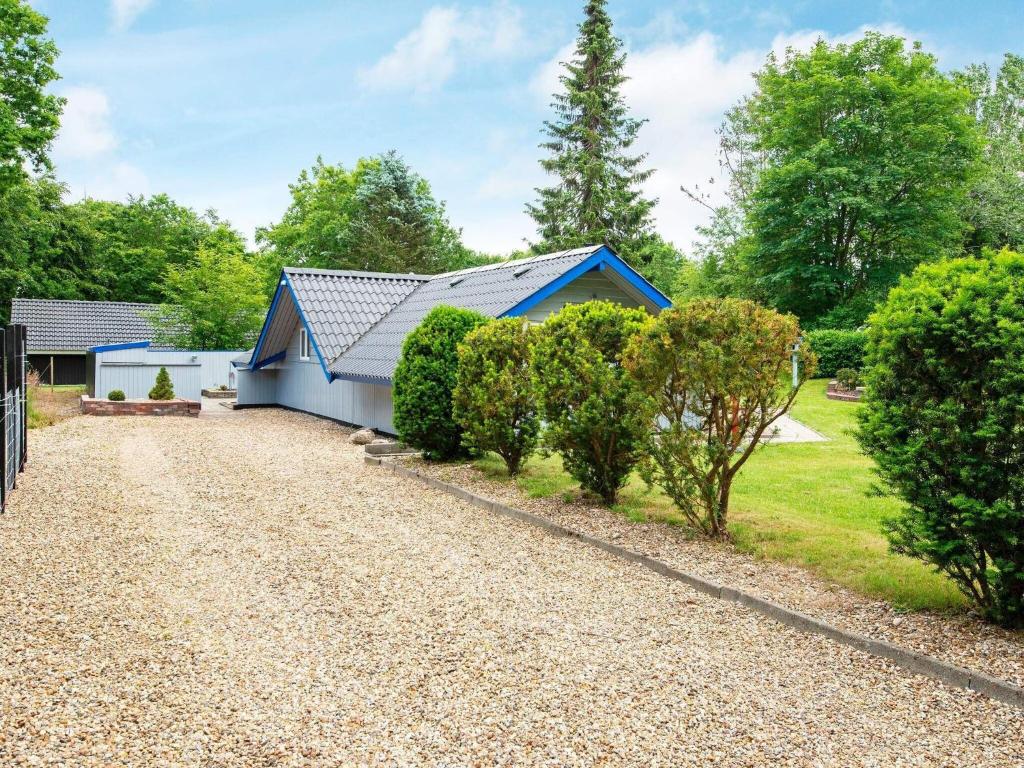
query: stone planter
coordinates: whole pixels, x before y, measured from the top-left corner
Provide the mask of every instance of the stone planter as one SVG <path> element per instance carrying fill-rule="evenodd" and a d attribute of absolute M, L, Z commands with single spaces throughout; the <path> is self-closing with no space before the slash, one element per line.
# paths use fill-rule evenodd
<path fill-rule="evenodd" d="M 176 399 L 163 401 L 147 400 L 136 400 L 114 401 L 106 399 L 92 398 L 83 394 L 80 399 L 80 412 L 87 415 L 108 416 L 127 416 L 142 415 L 165 416 L 182 416 L 197 417 L 201 409 L 201 402 L 182 399 Z"/>
<path fill-rule="evenodd" d="M 205 398 L 222 399 L 235 399 L 237 396 L 237 390 L 231 389 L 226 390 L 216 389 L 201 389 L 201 396 Z"/>
<path fill-rule="evenodd" d="M 828 384 L 826 395 L 829 399 L 845 401 L 859 401 L 864 391 L 864 387 L 858 387 L 853 390 L 848 390 L 841 388 L 835 380 L 831 380 Z"/>

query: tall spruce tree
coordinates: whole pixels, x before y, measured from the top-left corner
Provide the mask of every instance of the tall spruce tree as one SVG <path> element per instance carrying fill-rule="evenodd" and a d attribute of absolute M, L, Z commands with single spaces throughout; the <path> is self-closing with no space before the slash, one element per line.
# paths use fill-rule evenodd
<path fill-rule="evenodd" d="M 525 207 L 536 222 L 541 241 L 533 246 L 540 252 L 600 243 L 609 245 L 628 259 L 642 261 L 641 247 L 651 234 L 651 210 L 657 201 L 642 197 L 641 185 L 654 170 L 641 168 L 647 155 L 628 153 L 644 120 L 630 117 L 620 89 L 627 78 L 623 73 L 626 56 L 622 49 L 622 42 L 613 35 L 605 0 L 588 0 L 573 59 L 564 64 L 565 72 L 559 77 L 565 91 L 552 96 L 556 119 L 543 124 L 549 140 L 540 145 L 551 154 L 540 162 L 545 171 L 559 180 L 553 186 L 537 189 L 538 201 Z"/>

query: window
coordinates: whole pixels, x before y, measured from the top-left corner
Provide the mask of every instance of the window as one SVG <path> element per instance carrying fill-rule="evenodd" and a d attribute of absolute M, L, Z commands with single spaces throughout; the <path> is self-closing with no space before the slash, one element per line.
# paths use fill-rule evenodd
<path fill-rule="evenodd" d="M 308 334 L 306 328 L 301 328 L 299 334 L 299 358 L 302 360 L 310 360 L 310 347 Z"/>

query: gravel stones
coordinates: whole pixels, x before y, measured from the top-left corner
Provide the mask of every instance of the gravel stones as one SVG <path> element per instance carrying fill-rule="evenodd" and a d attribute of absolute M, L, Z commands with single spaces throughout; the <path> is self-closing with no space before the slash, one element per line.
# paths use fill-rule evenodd
<path fill-rule="evenodd" d="M 425 765 L 1024 766 L 1024 714 L 1013 708 L 900 671 L 887 663 L 820 638 L 793 632 L 741 608 L 709 598 L 575 541 L 549 536 L 362 463 L 363 454 L 337 425 L 300 414 L 259 409 L 228 419 L 73 419 L 30 435 L 30 463 L 0 524 L 0 649 L 0 765 L 192 765 L 215 766 Z"/>
<path fill-rule="evenodd" d="M 488 479 L 470 464 L 435 464 L 407 457 L 401 461 L 423 473 L 473 491 L 488 498 L 538 514 L 564 526 L 601 538 L 663 561 L 677 569 L 690 572 L 729 587 L 746 591 L 838 626 L 1004 680 L 1024 687 L 1024 633 L 1003 630 L 970 615 L 940 615 L 926 612 L 900 613 L 888 604 L 825 581 L 806 570 L 771 561 L 754 559 L 725 545 L 687 537 L 685 530 L 655 522 L 637 523 L 606 508 L 594 507 L 579 499 L 567 502 L 559 498 L 528 498 L 511 483 Z"/>

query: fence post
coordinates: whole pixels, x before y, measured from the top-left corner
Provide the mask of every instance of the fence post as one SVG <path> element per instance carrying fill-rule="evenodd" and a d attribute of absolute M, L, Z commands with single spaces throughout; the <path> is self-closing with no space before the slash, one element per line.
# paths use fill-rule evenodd
<path fill-rule="evenodd" d="M 2 466 L 2 482 L 0 482 L 0 509 L 5 509 L 8 496 L 8 455 L 7 440 L 8 410 L 7 389 L 8 383 L 7 344 L 8 328 L 0 329 L 0 350 L 2 350 L 2 363 L 0 367 L 2 371 L 3 405 L 0 411 L 0 458 L 0 466 Z"/>
<path fill-rule="evenodd" d="M 20 451 L 18 469 L 19 473 L 23 471 L 27 460 L 27 401 L 28 397 L 27 384 L 27 325 L 18 325 L 17 330 L 18 348 L 18 377 L 20 394 L 18 406 L 20 434 Z"/>

